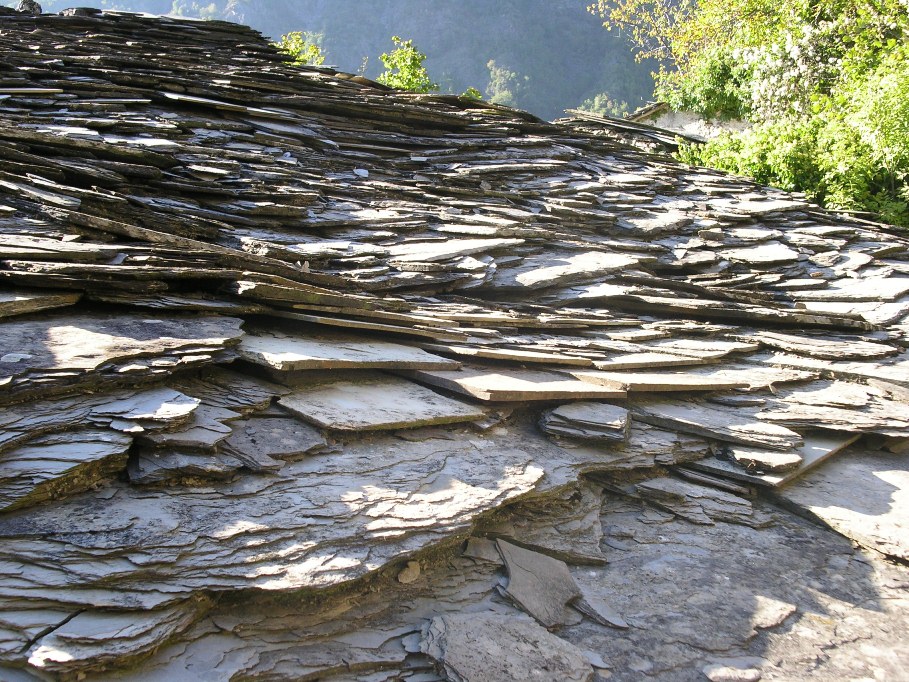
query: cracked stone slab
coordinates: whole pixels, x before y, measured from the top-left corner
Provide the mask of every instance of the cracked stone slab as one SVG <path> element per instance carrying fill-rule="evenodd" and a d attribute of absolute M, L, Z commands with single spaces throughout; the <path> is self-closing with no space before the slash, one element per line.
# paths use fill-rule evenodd
<path fill-rule="evenodd" d="M 499 269 L 490 283 L 485 286 L 500 290 L 533 290 L 589 281 L 608 273 L 633 267 L 641 261 L 640 257 L 623 254 L 609 253 L 598 251 L 580 253 L 544 254 L 527 258 L 517 267 Z"/>
<path fill-rule="evenodd" d="M 221 449 L 251 466 L 252 463 L 267 462 L 275 460 L 284 460 L 291 461 L 299 459 L 314 451 L 325 447 L 327 443 L 324 435 L 318 430 L 296 418 L 276 415 L 254 416 L 232 423 L 232 433 L 223 443 Z"/>
<path fill-rule="evenodd" d="M 39 600 L 47 604 L 70 604 L 77 608 L 162 608 L 202 591 L 277 591 L 329 587 L 358 578 L 403 555 L 465 531 L 476 516 L 524 494 L 573 481 L 580 467 L 575 454 L 531 439 L 530 423 L 523 434 L 499 428 L 494 440 L 466 430 L 460 439 L 431 439 L 414 443 L 389 436 L 353 443 L 340 452 L 316 454 L 286 465 L 271 476 L 245 477 L 216 487 L 143 489 L 119 485 L 3 517 L 0 522 L 1 601 L 8 605 Z M 19 557 L 28 555 L 33 568 L 24 572 Z M 527 442 L 528 451 L 515 446 Z"/>
<path fill-rule="evenodd" d="M 242 357 L 252 362 L 281 371 L 356 368 L 451 370 L 460 367 L 459 362 L 430 354 L 419 348 L 386 341 L 378 341 L 354 335 L 255 331 L 246 335 L 237 349 Z"/>
<path fill-rule="evenodd" d="M 583 651 L 547 631 L 528 617 L 509 615 L 485 614 L 453 615 L 434 617 L 424 628 L 419 650 L 438 661 L 442 666 L 448 679 L 454 682 L 484 682 L 488 680 L 538 680 L 542 682 L 587 682 L 593 679 L 593 670 Z"/>
<path fill-rule="evenodd" d="M 122 663 L 126 659 L 132 658 L 156 649 L 175 633 L 181 632 L 195 621 L 206 606 L 206 599 L 197 598 L 173 607 L 156 611 L 137 612 L 133 611 L 117 612 L 83 611 L 49 633 L 39 637 L 27 653 L 29 664 L 38 670 L 49 673 L 66 672 L 77 667 L 83 670 L 102 669 L 112 662 Z"/>
<path fill-rule="evenodd" d="M 378 375 L 367 375 L 355 380 L 316 385 L 311 388 L 300 388 L 278 400 L 281 406 L 306 420 L 323 428 L 342 431 L 383 430 L 472 421 L 484 418 L 485 412 L 479 408 L 441 395 L 423 386 L 401 378 Z"/>

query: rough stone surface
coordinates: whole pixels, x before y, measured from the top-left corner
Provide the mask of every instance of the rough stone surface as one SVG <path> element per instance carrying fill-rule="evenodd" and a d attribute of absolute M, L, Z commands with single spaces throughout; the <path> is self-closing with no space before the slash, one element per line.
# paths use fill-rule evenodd
<path fill-rule="evenodd" d="M 483 680 L 499 679 L 584 682 L 593 679 L 593 671 L 582 651 L 553 635 L 532 621 L 518 616 L 477 615 L 463 616 L 449 615 L 433 619 L 424 630 L 420 651 L 439 661 L 444 668 L 447 678 L 455 682 L 479 682 Z"/>

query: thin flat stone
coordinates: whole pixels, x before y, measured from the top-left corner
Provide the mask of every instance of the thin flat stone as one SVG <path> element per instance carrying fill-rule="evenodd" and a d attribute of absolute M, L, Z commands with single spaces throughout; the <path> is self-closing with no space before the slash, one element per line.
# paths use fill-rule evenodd
<path fill-rule="evenodd" d="M 82 297 L 81 293 L 61 292 L 27 292 L 23 290 L 12 291 L 0 291 L 0 318 L 30 313 L 73 305 Z"/>
<path fill-rule="evenodd" d="M 633 267 L 639 263 L 641 259 L 635 256 L 593 251 L 573 254 L 555 255 L 546 254 L 525 259 L 518 267 L 499 270 L 488 286 L 498 289 L 532 290 L 563 285 L 590 280 L 608 273 Z"/>
<path fill-rule="evenodd" d="M 612 372 L 592 371 L 572 371 L 571 375 L 583 381 L 629 392 L 661 392 L 727 390 L 749 387 L 748 381 L 741 378 L 731 378 L 723 376 L 721 372 L 697 374 L 680 372 Z"/>
<path fill-rule="evenodd" d="M 801 435 L 784 427 L 763 422 L 756 418 L 754 411 L 743 408 L 729 409 L 703 403 L 662 400 L 638 400 L 630 407 L 634 418 L 651 424 L 727 442 L 785 450 L 803 445 L 804 441 Z"/>
<path fill-rule="evenodd" d="M 506 595 L 545 627 L 550 628 L 568 623 L 571 619 L 567 609 L 569 604 L 580 596 L 580 592 L 565 562 L 512 544 L 498 538 L 496 545 L 505 563 L 508 574 L 508 583 L 504 591 Z"/>
<path fill-rule="evenodd" d="M 562 405 L 544 414 L 541 418 L 541 426 L 547 433 L 584 440 L 603 441 L 623 441 L 627 439 L 631 423 L 628 412 L 625 408 L 607 403 L 576 402 Z"/>
<path fill-rule="evenodd" d="M 299 389 L 279 400 L 280 405 L 317 426 L 339 431 L 384 430 L 471 421 L 484 418 L 485 413 L 482 409 L 444 396 L 405 379 L 372 375 L 356 381 L 337 382 L 306 389 Z"/>
<path fill-rule="evenodd" d="M 595 385 L 552 372 L 525 370 L 506 370 L 496 371 L 488 369 L 465 367 L 458 371 L 416 371 L 408 374 L 419 381 L 451 390 L 486 401 L 529 401 L 576 399 L 618 399 L 627 396 L 624 390 Z"/>
<path fill-rule="evenodd" d="M 804 336 L 767 331 L 761 331 L 750 335 L 750 338 L 766 346 L 789 353 L 830 360 L 861 359 L 876 359 L 898 354 L 900 349 L 883 343 L 876 343 L 846 338 L 814 335 Z"/>
<path fill-rule="evenodd" d="M 76 431 L 42 436 L 21 447 L 6 452 L 0 460 L 0 510 L 6 511 L 81 492 L 112 478 L 125 469 L 132 439 L 128 436 L 107 430 L 83 429 Z"/>
<path fill-rule="evenodd" d="M 348 335 L 272 333 L 260 332 L 246 335 L 242 340 L 238 349 L 240 355 L 249 361 L 282 371 L 321 369 L 362 368 L 413 369 L 441 370 L 459 368 L 460 362 L 432 355 L 412 346 Z"/>
<path fill-rule="evenodd" d="M 805 436 L 803 445 L 780 454 L 799 457 L 802 461 L 797 467 L 785 472 L 751 472 L 734 462 L 716 457 L 708 457 L 694 461 L 686 466 L 709 474 L 764 487 L 779 487 L 795 479 L 809 471 L 830 457 L 845 449 L 860 437 L 856 434 L 830 433 L 832 434 L 810 433 Z"/>
<path fill-rule="evenodd" d="M 268 416 L 255 416 L 232 423 L 232 434 L 221 444 L 221 450 L 242 461 L 258 462 L 272 460 L 294 461 L 326 445 L 326 439 L 320 431 L 294 417 Z"/>

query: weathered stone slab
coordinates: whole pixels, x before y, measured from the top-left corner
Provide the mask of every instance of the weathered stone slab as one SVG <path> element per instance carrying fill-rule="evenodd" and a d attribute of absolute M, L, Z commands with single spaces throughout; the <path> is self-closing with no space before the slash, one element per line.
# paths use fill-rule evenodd
<path fill-rule="evenodd" d="M 228 422 L 241 418 L 241 414 L 225 408 L 201 404 L 193 412 L 189 421 L 174 430 L 164 431 L 154 431 L 141 436 L 140 441 L 155 447 L 163 447 L 201 451 L 208 451 L 212 450 L 231 433 L 231 427 Z"/>
<path fill-rule="evenodd" d="M 554 365 L 585 366 L 590 366 L 594 363 L 590 359 L 581 357 L 555 353 L 507 348 L 499 348 L 492 346 L 468 346 L 456 345 L 422 344 L 423 349 L 438 353 L 492 360 L 526 363 Z"/>
<path fill-rule="evenodd" d="M 132 441 L 130 437 L 115 432 L 84 429 L 76 431 L 40 436 L 27 444 L 4 453 L 0 459 L 0 511 L 6 511 L 81 492 L 112 478 L 125 469 L 128 451 Z"/>
<path fill-rule="evenodd" d="M 687 481 L 666 477 L 639 482 L 635 485 L 635 489 L 642 498 L 695 524 L 712 525 L 716 521 L 723 521 L 748 525 L 753 525 L 753 510 L 750 502 L 731 493 L 711 487 L 703 486 Z"/>
<path fill-rule="evenodd" d="M 904 561 L 909 559 L 909 453 L 898 454 L 875 452 L 857 446 L 779 490 L 778 495 L 789 505 L 793 505 L 865 547 Z"/>
<path fill-rule="evenodd" d="M 542 682 L 587 682 L 593 679 L 593 671 L 583 652 L 571 644 L 555 636 L 526 616 L 481 614 L 447 615 L 433 618 L 424 629 L 420 650 L 438 661 L 451 682 L 485 682 L 489 680 L 538 680 Z"/>
<path fill-rule="evenodd" d="M 485 253 L 519 245 L 524 243 L 524 239 L 497 238 L 499 239 L 455 239 L 439 241 L 416 241 L 393 245 L 388 248 L 388 254 L 395 260 L 406 262 L 436 262 L 479 253 Z"/>
<path fill-rule="evenodd" d="M 727 442 L 768 447 L 774 449 L 785 450 L 802 445 L 804 441 L 799 434 L 785 427 L 760 421 L 756 416 L 755 410 L 746 408 L 730 409 L 698 402 L 688 402 L 664 400 L 648 400 L 640 399 L 631 404 L 630 409 L 635 419 L 663 427 Z"/>
<path fill-rule="evenodd" d="M 460 362 L 432 355 L 418 348 L 390 342 L 349 335 L 343 335 L 307 333 L 253 332 L 244 337 L 238 349 L 241 356 L 252 362 L 283 371 L 321 369 L 364 368 L 411 369 L 441 370 L 459 368 Z"/>
<path fill-rule="evenodd" d="M 773 473 L 791 471 L 801 466 L 804 460 L 797 452 L 787 453 L 739 447 L 727 447 L 727 456 L 733 461 L 749 472 L 756 473 Z"/>
<path fill-rule="evenodd" d="M 326 440 L 320 431 L 295 418 L 276 416 L 254 416 L 231 424 L 232 434 L 222 443 L 221 450 L 252 467 L 257 463 L 268 463 L 272 460 L 285 460 L 290 461 L 302 458 L 307 454 L 326 445 Z"/>
<path fill-rule="evenodd" d="M 405 379 L 376 375 L 368 375 L 354 381 L 342 381 L 298 389 L 278 401 L 280 405 L 304 419 L 321 427 L 341 431 L 384 430 L 471 421 L 484 418 L 485 413 L 482 409 L 444 396 Z"/>
<path fill-rule="evenodd" d="M 508 583 L 502 592 L 547 629 L 567 624 L 574 620 L 568 608 L 569 604 L 579 597 L 580 593 L 565 562 L 542 554 L 513 545 L 499 538 L 496 545 L 508 571 Z"/>
<path fill-rule="evenodd" d="M 741 377 L 731 378 L 720 372 L 707 373 L 663 372 L 615 372 L 587 370 L 570 371 L 571 375 L 583 381 L 628 392 L 665 392 L 688 391 L 728 390 L 749 387 L 749 382 Z"/>
<path fill-rule="evenodd" d="M 612 371 L 638 369 L 657 369 L 673 367 L 687 367 L 715 362 L 726 355 L 725 353 L 716 353 L 699 357 L 694 357 L 690 355 L 679 355 L 663 352 L 642 352 L 611 355 L 605 360 L 596 360 L 592 363 L 597 369 L 605 371 Z"/>
<path fill-rule="evenodd" d="M 38 291 L 30 292 L 22 290 L 14 291 L 0 291 L 0 318 L 30 313 L 73 305 L 81 299 L 81 293 L 61 292 L 44 292 Z"/>
<path fill-rule="evenodd" d="M 129 375 L 169 374 L 176 369 L 210 359 L 212 354 L 235 344 L 241 335 L 239 318 L 205 316 L 167 317 L 104 315 L 73 315 L 58 314 L 39 320 L 19 321 L 15 320 L 0 322 L 0 386 L 5 385 L 11 395 L 71 386 L 90 381 L 118 380 Z"/>
<path fill-rule="evenodd" d="M 464 367 L 458 371 L 417 371 L 407 374 L 418 381 L 448 389 L 486 401 L 534 401 L 576 399 L 617 399 L 626 397 L 625 391 L 584 382 L 553 372 L 526 370 L 495 370 L 476 367 Z"/>
<path fill-rule="evenodd" d="M 860 437 L 856 434 L 832 433 L 811 433 L 806 435 L 802 445 L 786 452 L 770 451 L 758 456 L 765 458 L 773 453 L 792 458 L 798 457 L 801 461 L 795 468 L 782 472 L 766 472 L 752 471 L 726 458 L 708 457 L 689 463 L 692 469 L 727 478 L 766 487 L 778 487 L 795 479 L 816 466 L 829 457 L 838 453 L 853 443 Z M 731 450 L 734 456 L 735 450 L 740 446 L 734 446 Z"/>
<path fill-rule="evenodd" d="M 868 277 L 864 278 L 843 278 L 830 283 L 826 289 L 794 291 L 790 295 L 795 299 L 805 301 L 831 301 L 854 302 L 895 301 L 909 293 L 909 277 Z"/>
<path fill-rule="evenodd" d="M 145 490 L 122 485 L 45 506 L 4 515 L 0 520 L 1 600 L 38 598 L 88 606 L 134 608 L 144 602 L 155 607 L 208 590 L 287 590 L 326 587 L 364 575 L 401 555 L 465 530 L 479 514 L 545 484 L 562 484 L 572 472 L 572 454 L 552 449 L 537 457 L 509 444 L 515 437 L 503 433 L 499 442 L 473 433 L 470 438 L 407 441 L 391 437 L 350 444 L 339 452 L 316 454 L 286 465 L 272 476 L 244 477 L 232 482 L 199 488 L 168 487 Z M 24 570 L 20 559 L 27 556 L 31 566 L 47 567 Z"/>
<path fill-rule="evenodd" d="M 527 258 L 515 268 L 500 268 L 490 283 L 485 286 L 500 290 L 532 290 L 588 281 L 612 272 L 629 268 L 639 264 L 641 257 L 597 251 L 589 251 L 580 253 L 544 254 Z"/>
<path fill-rule="evenodd" d="M 153 651 L 174 634 L 185 629 L 199 617 L 206 603 L 204 599 L 192 599 L 172 608 L 148 612 L 127 611 L 123 612 L 111 612 L 89 611 L 82 612 L 52 632 L 41 636 L 28 651 L 28 663 L 38 669 L 50 673 L 71 670 L 76 667 L 90 667 L 99 668 L 123 658 Z"/>
<path fill-rule="evenodd" d="M 540 422 L 542 430 L 552 435 L 573 438 L 581 440 L 622 442 L 627 439 L 631 423 L 628 412 L 625 408 L 607 403 L 577 402 L 563 405 L 543 414 Z"/>
<path fill-rule="evenodd" d="M 758 245 L 724 250 L 719 252 L 722 257 L 732 261 L 742 262 L 757 266 L 766 265 L 773 265 L 796 262 L 799 258 L 799 253 L 787 246 L 778 242 L 769 242 Z"/>
<path fill-rule="evenodd" d="M 788 353 L 830 360 L 863 359 L 876 359 L 898 354 L 899 349 L 891 345 L 852 339 L 841 336 L 798 335 L 767 331 L 762 331 L 750 334 L 749 338 L 769 347 Z"/>

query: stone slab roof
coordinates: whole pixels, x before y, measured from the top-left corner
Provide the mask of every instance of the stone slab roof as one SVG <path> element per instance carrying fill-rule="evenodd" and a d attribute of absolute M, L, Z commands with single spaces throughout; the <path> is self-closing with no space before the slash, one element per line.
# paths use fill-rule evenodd
<path fill-rule="evenodd" d="M 701 525 L 724 521 L 761 526 L 750 497 L 758 490 L 786 496 L 794 480 L 857 441 L 904 463 L 909 437 L 909 241 L 881 226 L 832 214 L 784 192 L 638 150 L 577 126 L 545 123 L 524 112 L 452 96 L 404 94 L 343 72 L 291 67 L 252 29 L 231 24 L 84 10 L 36 16 L 0 9 L 0 656 L 3 679 L 111 679 L 323 679 L 353 672 L 417 679 L 526 679 L 527 670 L 549 669 L 552 680 L 589 679 L 602 662 L 557 635 L 559 626 L 584 620 L 598 627 L 623 627 L 624 619 L 572 570 L 606 561 L 597 521 L 603 488 Z M 888 555 L 908 557 L 904 522 L 892 519 L 855 537 Z M 423 584 L 420 571 L 451 550 L 460 578 Z M 818 510 L 825 504 L 796 489 L 790 503 Z M 531 657 L 496 656 L 489 645 L 534 650 Z M 507 573 L 499 592 L 475 585 Z"/>

